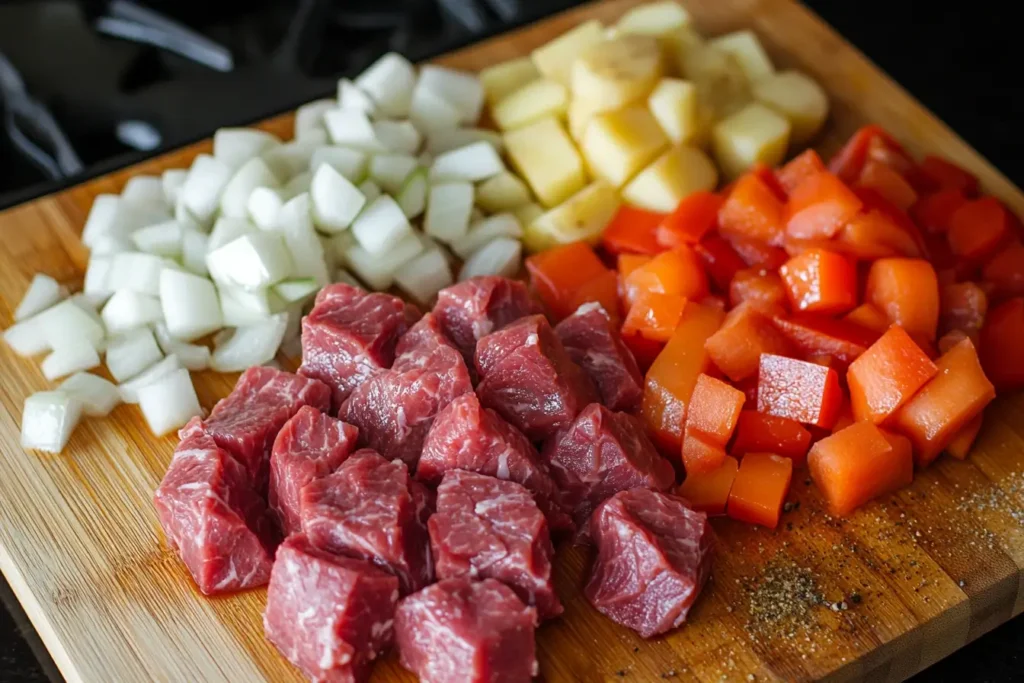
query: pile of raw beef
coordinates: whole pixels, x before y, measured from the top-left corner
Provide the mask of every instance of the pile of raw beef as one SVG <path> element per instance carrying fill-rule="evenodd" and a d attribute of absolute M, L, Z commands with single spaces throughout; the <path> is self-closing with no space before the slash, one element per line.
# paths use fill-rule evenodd
<path fill-rule="evenodd" d="M 205 420 L 195 419 L 179 433 L 181 440 L 155 498 L 161 525 L 204 594 L 218 594 L 270 583 L 264 620 L 266 637 L 313 681 L 364 681 L 377 658 L 396 644 L 403 665 L 430 682 L 527 681 L 537 674 L 533 631 L 539 621 L 563 612 L 552 581 L 553 536 L 574 534 L 598 550 L 585 595 L 599 611 L 648 638 L 682 623 L 709 575 L 712 535 L 705 516 L 666 492 L 675 482 L 673 466 L 658 454 L 634 415 L 644 389 L 637 365 L 601 307 L 588 304 L 553 329 L 520 282 L 490 276 L 466 281 L 441 292 L 434 310 L 424 315 L 396 297 L 339 284 L 322 289 L 302 326 L 303 362 L 297 375 L 265 367 L 251 368 Z"/>

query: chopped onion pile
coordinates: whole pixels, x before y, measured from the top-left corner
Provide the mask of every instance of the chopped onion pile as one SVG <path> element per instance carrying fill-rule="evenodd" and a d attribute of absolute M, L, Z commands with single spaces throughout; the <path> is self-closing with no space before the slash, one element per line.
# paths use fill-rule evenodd
<path fill-rule="evenodd" d="M 50 381 L 68 377 L 56 391 L 41 392 L 26 400 L 22 436 L 24 447 L 60 452 L 81 416 L 103 417 L 121 402 L 138 404 L 155 435 L 171 432 L 202 412 L 188 372 L 208 369 L 227 373 L 274 362 L 279 353 L 294 358 L 300 353 L 300 320 L 319 288 L 331 282 L 349 282 L 380 291 L 395 287 L 422 305 L 429 305 L 439 290 L 453 283 L 453 253 L 464 262 L 458 275 L 515 274 L 520 269 L 522 228 L 516 210 L 533 200 L 525 184 L 503 163 L 501 135 L 476 127 L 484 105 L 484 90 L 476 75 L 431 65 L 418 70 L 399 54 L 389 52 L 354 80 L 341 79 L 336 98 L 311 102 L 296 110 L 294 140 L 286 143 L 264 130 L 225 128 L 215 133 L 212 153 L 197 155 L 190 168 L 131 178 L 120 195 L 98 195 L 83 228 L 82 241 L 91 251 L 82 292 L 72 297 L 55 279 L 39 273 L 31 282 L 3 339 L 21 356 L 45 355 L 41 370 Z M 102 365 L 118 385 L 86 371 Z"/>

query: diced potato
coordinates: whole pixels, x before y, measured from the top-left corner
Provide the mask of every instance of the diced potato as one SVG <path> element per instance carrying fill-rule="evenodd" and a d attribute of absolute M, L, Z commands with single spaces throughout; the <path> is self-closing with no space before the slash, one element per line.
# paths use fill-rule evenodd
<path fill-rule="evenodd" d="M 582 141 L 586 128 L 590 122 L 596 115 L 605 111 L 601 103 L 595 102 L 580 98 L 573 98 L 569 104 L 566 117 L 570 136 L 578 143 Z"/>
<path fill-rule="evenodd" d="M 488 213 L 499 213 L 513 210 L 531 201 L 531 196 L 528 188 L 517 176 L 509 172 L 503 172 L 480 184 L 476 190 L 476 202 L 478 206 Z"/>
<path fill-rule="evenodd" d="M 601 114 L 595 117 L 586 128 L 581 145 L 582 152 L 593 175 L 617 188 L 623 185 L 652 160 L 668 145 L 668 140 L 651 113 L 645 107 L 636 106 L 625 109 Z"/>
<path fill-rule="evenodd" d="M 531 57 L 535 65 L 542 75 L 568 86 L 572 64 L 579 55 L 592 45 L 603 41 L 605 36 L 602 24 L 596 20 L 591 20 L 579 25 L 531 53 Z"/>
<path fill-rule="evenodd" d="M 689 25 L 691 21 L 690 15 L 679 3 L 672 0 L 641 5 L 629 11 L 621 17 L 615 27 L 620 34 L 639 34 L 655 36 L 663 36 L 674 32 Z"/>
<path fill-rule="evenodd" d="M 546 211 L 537 202 L 530 202 L 519 207 L 512 212 L 519 222 L 521 226 L 528 227 Z"/>
<path fill-rule="evenodd" d="M 585 99 L 593 103 L 600 103 L 605 111 L 618 109 L 643 100 L 653 89 L 662 75 L 664 68 L 661 48 L 654 37 L 640 35 L 626 35 L 593 45 L 579 55 L 571 68 L 571 88 L 574 97 Z"/>
<path fill-rule="evenodd" d="M 684 75 L 696 86 L 700 103 L 710 111 L 713 120 L 722 119 L 741 109 L 749 103 L 751 98 L 746 77 L 737 60 L 732 54 L 710 45 L 690 50 L 685 62 L 686 69 Z"/>
<path fill-rule="evenodd" d="M 781 162 L 785 156 L 790 136 L 790 125 L 788 120 L 774 111 L 758 103 L 753 103 L 738 112 L 716 124 L 712 132 L 712 141 L 715 157 L 721 169 L 730 179 L 739 176 L 758 161 L 774 167 Z"/>
<path fill-rule="evenodd" d="M 704 152 L 697 148 L 689 146 L 678 146 L 671 149 L 638 174 L 622 191 L 623 199 L 629 203 L 641 208 L 660 213 L 668 213 L 674 210 L 682 199 L 691 193 L 703 190 L 713 190 L 717 183 L 717 168 Z"/>
<path fill-rule="evenodd" d="M 738 31 L 721 36 L 712 40 L 709 44 L 732 55 L 736 59 L 748 82 L 752 84 L 774 73 L 774 66 L 757 37 L 750 29 Z"/>
<path fill-rule="evenodd" d="M 787 118 L 791 125 L 791 145 L 802 146 L 816 135 L 822 126 L 828 113 L 828 98 L 820 85 L 807 75 L 797 71 L 784 71 L 769 76 L 756 83 L 753 89 L 754 98 Z"/>
<path fill-rule="evenodd" d="M 701 120 L 698 114 L 698 100 L 696 88 L 693 83 L 685 80 L 667 78 L 661 80 L 648 99 L 648 107 L 668 138 L 675 144 L 685 144 L 697 139 L 701 126 Z"/>
<path fill-rule="evenodd" d="M 686 62 L 690 52 L 702 48 L 706 44 L 702 35 L 691 25 L 687 25 L 668 33 L 660 37 L 669 65 L 669 70 L 681 75 L 686 73 Z"/>
<path fill-rule="evenodd" d="M 540 78 L 540 73 L 532 60 L 528 56 L 501 63 L 485 69 L 478 74 L 487 99 L 492 106 L 523 86 L 532 81 Z"/>
<path fill-rule="evenodd" d="M 614 188 L 598 179 L 560 205 L 541 215 L 525 227 L 523 238 L 524 244 L 530 251 L 539 251 L 563 244 L 580 241 L 596 244 L 605 228 L 616 214 L 620 205 L 620 199 Z"/>
<path fill-rule="evenodd" d="M 529 185 L 542 204 L 547 207 L 557 206 L 585 186 L 586 178 L 582 159 L 565 130 L 553 116 L 504 134 L 506 149 L 512 164 Z"/>
<path fill-rule="evenodd" d="M 527 84 L 510 94 L 493 107 L 492 117 L 501 130 L 512 130 L 547 117 L 561 118 L 565 113 L 569 99 L 567 88 L 559 82 L 548 79 L 538 79 Z"/>

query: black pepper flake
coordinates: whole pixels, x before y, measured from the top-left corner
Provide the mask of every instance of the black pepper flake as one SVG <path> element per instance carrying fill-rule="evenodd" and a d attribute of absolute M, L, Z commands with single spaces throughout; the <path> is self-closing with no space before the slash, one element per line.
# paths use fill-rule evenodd
<path fill-rule="evenodd" d="M 661 674 L 661 678 L 664 679 L 676 678 L 679 674 L 674 670 L 669 670 Z"/>
<path fill-rule="evenodd" d="M 616 676 L 623 678 L 627 675 L 625 670 L 619 670 L 616 672 Z"/>
<path fill-rule="evenodd" d="M 863 599 L 860 593 L 855 592 L 851 594 L 850 599 L 854 604 L 861 604 Z"/>
<path fill-rule="evenodd" d="M 633 652 L 635 653 L 639 653 L 640 652 L 640 648 L 636 646 L 633 648 Z"/>
<path fill-rule="evenodd" d="M 794 504 L 788 501 L 784 503 L 783 508 L 783 513 L 787 513 L 791 512 L 794 508 Z"/>

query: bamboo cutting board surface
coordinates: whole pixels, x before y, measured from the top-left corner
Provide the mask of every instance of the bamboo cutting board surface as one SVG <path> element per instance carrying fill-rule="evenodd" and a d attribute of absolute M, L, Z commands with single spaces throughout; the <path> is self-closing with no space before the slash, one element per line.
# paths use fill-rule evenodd
<path fill-rule="evenodd" d="M 1000 399 L 989 409 L 980 439 L 967 462 L 942 458 L 907 489 L 844 520 L 828 517 L 803 472 L 795 475 L 791 508 L 775 532 L 721 520 L 714 522 L 720 541 L 713 578 L 685 627 L 648 643 L 600 616 L 580 595 L 588 557 L 576 549 L 561 552 L 556 581 L 567 606 L 564 616 L 538 630 L 538 652 L 545 681 L 902 680 L 1024 610 L 1024 395 Z M 0 566 L 68 681 L 299 681 L 301 676 L 262 638 L 263 590 L 212 600 L 201 596 L 159 530 L 150 498 L 171 457 L 174 440 L 152 438 L 136 408 L 124 405 L 105 420 L 85 420 L 59 457 L 27 453 L 19 447 L 19 425 L 24 397 L 48 386 L 35 362 L 19 359 L 3 345 L 0 388 Z M 747 26 L 755 30 L 780 68 L 793 66 L 813 74 L 829 90 L 833 113 L 818 148 L 829 154 L 861 123 L 879 122 L 916 154 L 938 153 L 977 173 L 986 189 L 1024 215 L 1024 195 L 960 139 L 817 18 L 790 0 L 683 0 L 703 33 L 712 35 Z M 94 196 L 119 190 L 131 175 L 185 166 L 210 144 L 200 143 L 0 214 L 0 325 L 6 327 L 32 275 L 40 270 L 77 289 L 88 257 L 78 238 Z M 474 70 L 523 54 L 589 17 L 612 22 L 638 0 L 614 0 L 590 5 L 438 59 L 443 64 Z M 195 375 L 200 401 L 208 409 L 231 389 L 234 376 Z M 377 667 L 373 681 L 413 681 L 392 656 Z M 285 115 L 261 125 L 288 137 L 292 119 Z"/>

